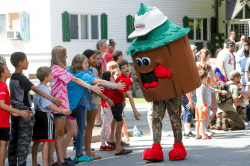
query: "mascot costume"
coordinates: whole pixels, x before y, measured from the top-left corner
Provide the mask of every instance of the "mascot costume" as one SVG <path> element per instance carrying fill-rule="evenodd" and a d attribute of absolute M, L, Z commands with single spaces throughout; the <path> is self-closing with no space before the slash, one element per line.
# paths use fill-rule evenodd
<path fill-rule="evenodd" d="M 135 17 L 134 25 L 135 29 L 129 36 L 129 38 L 135 38 L 129 47 L 127 53 L 132 56 L 133 63 L 139 83 L 145 98 L 148 102 L 153 102 L 153 147 L 143 151 L 143 159 L 151 161 L 163 161 L 164 157 L 161 145 L 162 120 L 167 109 L 169 114 L 174 135 L 174 140 L 173 149 L 168 153 L 169 157 L 169 160 L 179 160 L 185 158 L 187 154 L 182 142 L 182 124 L 180 119 L 181 111 L 181 104 L 183 95 L 198 88 L 201 84 L 194 58 L 191 49 L 187 34 L 191 30 L 188 28 L 184 28 L 177 25 L 168 20 L 166 16 L 156 7 L 149 7 L 143 4 L 142 3 L 139 10 Z"/>

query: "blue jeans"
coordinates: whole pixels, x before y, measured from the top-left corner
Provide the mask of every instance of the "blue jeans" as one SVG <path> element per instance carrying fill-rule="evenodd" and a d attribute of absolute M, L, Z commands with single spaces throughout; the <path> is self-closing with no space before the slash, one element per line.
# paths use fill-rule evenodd
<path fill-rule="evenodd" d="M 184 108 L 184 112 L 182 122 L 183 120 L 183 124 L 185 122 L 192 123 L 193 118 L 194 110 L 189 109 L 185 106 L 189 103 L 188 97 L 187 99 L 186 95 L 183 95 L 183 98 L 182 105 Z"/>
<path fill-rule="evenodd" d="M 76 120 L 78 129 L 76 137 L 76 153 L 81 153 L 82 151 L 83 138 L 84 136 L 85 131 L 83 130 L 83 127 L 87 126 L 86 125 L 86 111 L 87 111 L 85 107 L 80 105 L 79 104 L 76 108 Z"/>

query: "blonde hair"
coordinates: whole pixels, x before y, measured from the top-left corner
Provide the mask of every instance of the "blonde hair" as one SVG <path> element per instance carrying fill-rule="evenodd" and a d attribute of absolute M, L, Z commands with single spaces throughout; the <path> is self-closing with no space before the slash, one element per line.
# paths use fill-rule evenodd
<path fill-rule="evenodd" d="M 66 48 L 65 48 L 61 46 L 57 46 L 53 48 L 51 55 L 52 55 L 51 60 L 51 66 L 56 65 L 58 65 L 66 69 L 67 65 L 66 59 L 65 57 L 67 53 Z"/>
<path fill-rule="evenodd" d="M 107 70 L 113 69 L 111 70 L 113 70 L 117 68 L 118 68 L 118 64 L 114 61 L 110 61 L 112 62 L 108 62 L 106 66 Z"/>
<path fill-rule="evenodd" d="M 83 67 L 82 66 L 83 62 L 88 58 L 86 56 L 81 54 L 78 54 L 73 58 L 72 63 L 70 67 L 70 71 L 74 73 L 81 71 L 83 71 Z"/>
<path fill-rule="evenodd" d="M 44 81 L 45 77 L 47 76 L 48 78 L 50 71 L 51 73 L 51 68 L 45 66 L 43 67 L 39 67 L 37 70 L 37 74 L 36 72 L 37 76 L 37 77 L 41 82 Z"/>

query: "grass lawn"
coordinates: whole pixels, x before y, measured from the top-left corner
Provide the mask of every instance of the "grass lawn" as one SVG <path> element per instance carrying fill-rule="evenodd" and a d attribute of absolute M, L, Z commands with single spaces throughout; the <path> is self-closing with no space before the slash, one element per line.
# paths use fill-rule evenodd
<path fill-rule="evenodd" d="M 134 102 L 135 104 L 148 103 L 144 98 L 134 98 Z M 130 104 L 129 100 L 130 99 L 126 98 L 126 104 Z"/>

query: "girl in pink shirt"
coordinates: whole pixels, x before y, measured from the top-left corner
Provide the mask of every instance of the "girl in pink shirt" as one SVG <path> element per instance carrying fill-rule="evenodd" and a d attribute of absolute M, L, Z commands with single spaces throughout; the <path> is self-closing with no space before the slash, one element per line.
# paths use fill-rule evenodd
<path fill-rule="evenodd" d="M 101 92 L 101 88 L 98 87 L 98 84 L 94 86 L 92 86 L 88 84 L 80 79 L 75 77 L 71 74 L 69 74 L 66 70 L 67 65 L 66 62 L 67 56 L 67 52 L 65 48 L 61 46 L 55 46 L 52 51 L 51 66 L 53 78 L 53 83 L 51 86 L 51 95 L 54 97 L 60 98 L 62 102 L 62 106 L 56 106 L 61 109 L 69 109 L 68 95 L 67 90 L 67 84 L 70 80 L 71 81 L 78 84 L 79 85 L 84 87 L 90 89 L 98 94 L 102 93 Z M 70 141 L 75 134 L 76 133 L 75 122 L 75 118 L 56 112 L 53 112 L 54 116 L 55 130 L 55 143 L 57 155 L 57 161 L 59 164 L 64 163 L 67 165 L 74 165 L 74 163 L 69 157 L 67 160 L 66 150 L 70 142 Z M 51 147 L 50 152 L 50 156 L 53 156 L 53 150 Z M 65 127 L 65 132 L 64 130 Z"/>

